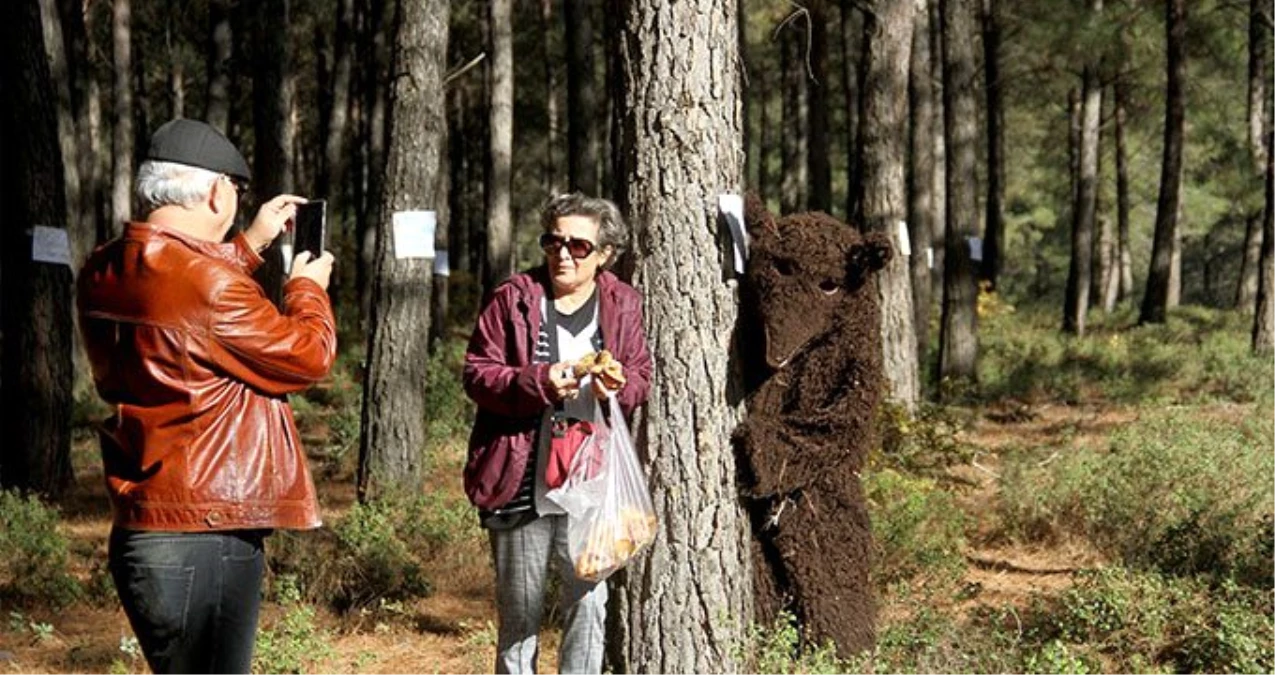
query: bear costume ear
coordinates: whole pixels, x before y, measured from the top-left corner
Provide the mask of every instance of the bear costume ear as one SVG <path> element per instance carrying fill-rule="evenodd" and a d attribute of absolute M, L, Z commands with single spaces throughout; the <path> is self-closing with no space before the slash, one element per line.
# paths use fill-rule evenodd
<path fill-rule="evenodd" d="M 752 193 L 748 193 L 745 197 L 745 226 L 750 237 L 755 239 L 765 232 L 776 232 L 774 217 L 769 211 L 762 200 Z"/>
<path fill-rule="evenodd" d="M 847 277 L 852 288 L 858 288 L 871 274 L 883 269 L 894 253 L 889 237 L 886 233 L 873 231 L 869 233 L 853 244 L 847 254 Z"/>

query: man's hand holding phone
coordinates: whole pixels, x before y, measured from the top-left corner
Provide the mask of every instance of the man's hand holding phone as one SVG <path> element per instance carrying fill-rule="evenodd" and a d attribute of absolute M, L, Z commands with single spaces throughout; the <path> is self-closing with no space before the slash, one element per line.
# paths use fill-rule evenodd
<path fill-rule="evenodd" d="M 323 289 L 327 289 L 330 281 L 330 277 L 335 258 L 331 252 L 325 251 L 317 258 L 313 258 L 310 251 L 300 251 L 293 260 L 290 279 L 303 278 L 308 278 L 319 284 Z"/>
<path fill-rule="evenodd" d="M 256 216 L 244 233 L 249 244 L 255 251 L 260 252 L 266 248 L 285 230 L 287 225 L 296 215 L 298 206 L 309 201 L 303 197 L 289 194 L 281 194 L 262 204 Z"/>

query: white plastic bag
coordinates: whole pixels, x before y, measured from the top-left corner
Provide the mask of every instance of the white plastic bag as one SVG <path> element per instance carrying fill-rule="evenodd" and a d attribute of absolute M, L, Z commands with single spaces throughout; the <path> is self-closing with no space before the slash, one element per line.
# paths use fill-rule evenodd
<path fill-rule="evenodd" d="M 610 408 L 609 424 L 599 408 L 593 434 L 579 449 L 573 459 L 566 479 L 562 486 L 546 493 L 546 497 L 560 505 L 568 514 L 569 551 L 578 578 L 590 581 L 602 581 L 624 566 L 655 539 L 657 521 L 648 487 L 617 399 L 613 396 L 608 399 Z"/>

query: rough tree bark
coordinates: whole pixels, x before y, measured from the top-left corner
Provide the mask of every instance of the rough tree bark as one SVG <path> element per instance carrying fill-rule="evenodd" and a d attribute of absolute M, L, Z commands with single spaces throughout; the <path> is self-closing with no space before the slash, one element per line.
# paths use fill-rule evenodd
<path fill-rule="evenodd" d="M 982 0 L 982 23 L 984 79 L 986 107 L 985 115 L 987 140 L 987 185 L 983 250 L 983 258 L 980 268 L 980 278 L 995 288 L 1003 265 L 1004 213 L 1005 167 L 1004 146 L 1004 109 L 1000 70 L 1001 22 L 998 0 Z"/>
<path fill-rule="evenodd" d="M 898 224 L 906 219 L 908 208 L 905 177 L 906 135 L 908 116 L 908 84 L 915 6 L 911 1 L 880 0 L 865 13 L 864 23 L 863 80 L 859 145 L 862 164 L 862 179 L 856 189 L 861 190 L 859 222 L 864 232 L 877 231 L 887 234 L 895 245 L 896 253 L 878 274 L 876 279 L 882 322 L 883 369 L 889 388 L 885 398 L 913 411 L 920 396 L 920 389 L 909 264 L 907 257 L 898 254 Z"/>
<path fill-rule="evenodd" d="M 976 379 L 977 341 L 977 299 L 976 272 L 970 254 L 968 239 L 978 234 L 976 187 L 970 177 L 975 175 L 977 156 L 977 72 L 973 49 L 975 30 L 975 0 L 942 0 L 943 100 L 946 143 L 946 210 L 944 278 L 938 371 L 940 383 L 957 380 L 971 381 Z"/>
<path fill-rule="evenodd" d="M 593 37 L 592 2 L 563 2 L 567 51 L 567 115 L 569 188 L 597 196 L 598 182 L 598 138 L 597 121 L 601 112 L 596 91 Z"/>
<path fill-rule="evenodd" d="M 829 96 L 828 53 L 828 10 L 826 0 L 811 0 L 807 4 L 810 33 L 809 58 L 809 80 L 806 87 L 809 130 L 807 161 L 807 171 L 809 178 L 809 191 L 807 209 L 831 212 L 832 204 L 829 153 L 831 142 L 828 117 Z"/>
<path fill-rule="evenodd" d="M 1270 3 L 1265 0 L 1251 0 L 1249 13 L 1248 120 L 1249 153 L 1255 176 L 1261 176 L 1265 170 L 1265 151 L 1263 131 L 1269 114 L 1267 99 L 1268 74 L 1267 53 L 1271 38 L 1272 22 Z M 1262 217 L 1263 212 L 1248 215 L 1234 304 L 1235 308 L 1245 311 L 1253 307 L 1259 281 L 1258 262 L 1260 258 Z"/>
<path fill-rule="evenodd" d="M 857 18 L 859 11 L 853 0 L 841 0 L 839 5 L 840 19 L 842 68 L 841 73 L 843 90 L 845 94 L 845 111 L 846 173 L 848 185 L 853 185 L 857 183 L 858 160 L 859 96 L 860 74 L 857 44 L 856 39 L 863 34 Z M 856 190 L 847 189 L 845 207 L 848 220 L 855 209 Z"/>
<path fill-rule="evenodd" d="M 739 388 L 729 364 L 731 335 L 737 314 L 736 290 L 721 279 L 730 254 L 719 245 L 717 194 L 739 192 L 743 176 L 735 3 L 707 0 L 668 3 L 661 0 L 621 0 L 623 39 L 612 47 L 621 49 L 626 79 L 623 124 L 625 171 L 619 182 L 630 223 L 644 229 L 637 238 L 635 283 L 646 297 L 645 326 L 655 365 L 646 413 L 633 427 L 639 452 L 649 458 L 647 466 L 653 500 L 660 519 L 660 533 L 650 551 L 634 563 L 617 589 L 608 641 L 613 672 L 736 672 L 740 667 L 734 656 L 752 616 L 748 522 L 738 503 L 731 435 L 741 408 Z"/>
<path fill-rule="evenodd" d="M 1259 283 L 1256 301 L 1256 308 L 1252 336 L 1252 348 L 1255 353 L 1269 354 L 1275 347 L 1275 136 L 1268 122 L 1266 132 L 1265 199 L 1261 253 L 1259 264 Z"/>
<path fill-rule="evenodd" d="M 0 366 L 4 410 L 0 414 L 6 440 L 0 453 L 0 486 L 28 489 L 56 497 L 74 482 L 70 458 L 72 395 L 72 273 L 69 266 L 32 261 L 32 227 L 38 225 L 65 230 L 67 214 L 54 92 L 42 34 L 40 8 L 36 2 L 0 2 L 0 145 L 5 148 L 5 161 L 0 162 L 0 192 L 10 213 L 2 231 L 0 286 L 4 291 L 0 319 L 4 340 Z"/>
<path fill-rule="evenodd" d="M 1081 122 L 1076 183 L 1072 212 L 1071 253 L 1064 305 L 1062 331 L 1079 336 L 1084 336 L 1092 279 L 1093 244 L 1098 188 L 1098 167 L 1102 86 L 1099 80 L 1096 63 L 1089 63 L 1084 67 L 1081 100 Z M 1102 0 L 1090 0 L 1090 10 L 1095 13 L 1102 11 Z"/>
<path fill-rule="evenodd" d="M 436 209 L 438 172 L 445 141 L 444 75 L 447 51 L 449 11 L 448 0 L 403 0 L 396 11 L 395 72 L 405 75 L 392 77 L 392 108 L 389 119 L 390 133 L 373 279 L 367 364 L 365 373 L 357 489 L 360 500 L 374 499 L 391 492 L 420 490 L 425 466 L 426 393 L 432 258 L 396 258 L 392 224 L 394 212 Z"/>
<path fill-rule="evenodd" d="M 934 209 L 934 219 L 931 231 L 931 250 L 922 253 L 927 256 L 927 263 L 930 267 L 931 287 L 937 304 L 941 305 L 943 301 L 946 242 L 947 204 L 947 166 L 946 155 L 947 149 L 944 85 L 942 6 L 941 0 L 933 0 L 930 4 L 931 68 L 933 89 L 934 125 L 932 135 L 934 146 L 933 201 Z"/>
<path fill-rule="evenodd" d="M 206 87 L 204 120 L 224 134 L 229 132 L 232 91 L 233 82 L 230 71 L 234 47 L 233 30 L 231 18 L 232 0 L 209 0 L 209 28 L 205 54 Z"/>
<path fill-rule="evenodd" d="M 1117 296 L 1117 302 L 1123 302 L 1131 298 L 1133 293 L 1132 260 L 1130 245 L 1130 184 L 1128 170 L 1128 154 L 1125 137 L 1126 117 L 1127 84 L 1124 79 L 1125 74 L 1121 73 L 1113 87 L 1113 95 L 1115 139 L 1117 210 L 1119 285 Z"/>
<path fill-rule="evenodd" d="M 514 85 L 512 37 L 512 0 L 490 0 L 488 20 L 491 58 L 488 59 L 489 135 L 486 198 L 487 231 L 483 288 L 487 293 L 514 272 L 513 229 L 511 206 Z"/>
<path fill-rule="evenodd" d="M 908 207 L 907 219 L 911 253 L 908 262 L 911 280 L 914 331 L 917 349 L 917 363 L 924 363 L 929 340 L 929 325 L 932 297 L 931 280 L 926 251 L 932 246 L 932 229 L 935 221 L 933 179 L 935 168 L 933 132 L 934 128 L 934 98 L 929 9 L 930 0 L 916 0 L 909 78 L 909 100 L 911 120 L 909 127 Z"/>
<path fill-rule="evenodd" d="M 554 0 L 541 0 L 541 13 L 542 47 L 544 51 L 544 72 L 546 111 L 546 147 L 542 168 L 542 187 L 546 195 L 556 194 L 558 190 L 558 177 L 557 160 L 560 131 L 559 126 L 558 86 L 557 67 L 559 55 L 552 53 L 554 18 Z"/>
<path fill-rule="evenodd" d="M 1166 0 L 1167 65 L 1166 106 L 1161 178 L 1154 232 L 1153 245 L 1146 287 L 1140 310 L 1139 323 L 1165 323 L 1173 292 L 1174 253 L 1178 248 L 1178 224 L 1180 209 L 1185 127 L 1186 33 L 1186 0 Z"/>
<path fill-rule="evenodd" d="M 809 149 L 808 136 L 808 122 L 805 90 L 807 85 L 804 51 L 804 32 L 796 29 L 796 23 L 790 23 L 784 29 L 780 38 L 782 81 L 782 127 L 780 135 L 782 145 L 780 202 L 782 213 L 792 213 L 806 210 L 808 190 L 808 163 L 806 156 Z"/>
<path fill-rule="evenodd" d="M 286 33 L 291 13 L 291 0 L 262 0 L 256 5 L 253 24 L 254 40 L 253 53 L 254 71 L 252 91 L 254 139 L 253 166 L 254 197 L 261 200 L 269 199 L 278 194 L 293 192 L 295 183 L 293 171 L 295 124 L 292 114 L 294 94 L 289 43 L 276 37 Z M 261 254 L 265 261 L 254 275 L 278 305 L 281 300 L 282 279 L 284 275 L 283 245 L 285 238 L 280 236 Z M 245 204 L 250 212 L 255 205 Z"/>
<path fill-rule="evenodd" d="M 116 236 L 122 232 L 123 223 L 132 218 L 131 203 L 133 174 L 134 138 L 134 115 L 132 82 L 133 66 L 131 42 L 131 0 L 115 0 L 112 4 L 112 49 L 114 68 L 113 95 L 112 188 L 111 197 L 110 230 L 112 236 Z"/>

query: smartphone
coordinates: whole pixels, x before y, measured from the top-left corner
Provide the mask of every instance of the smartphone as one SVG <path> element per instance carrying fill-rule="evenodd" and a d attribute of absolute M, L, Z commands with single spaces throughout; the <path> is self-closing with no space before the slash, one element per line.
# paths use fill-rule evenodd
<path fill-rule="evenodd" d="M 313 260 L 319 258 L 328 245 L 328 230 L 326 218 L 326 201 L 320 199 L 297 205 L 293 231 L 293 256 L 305 251 L 309 251 Z"/>

